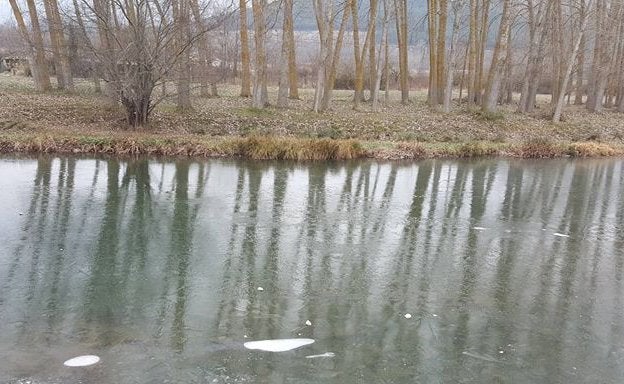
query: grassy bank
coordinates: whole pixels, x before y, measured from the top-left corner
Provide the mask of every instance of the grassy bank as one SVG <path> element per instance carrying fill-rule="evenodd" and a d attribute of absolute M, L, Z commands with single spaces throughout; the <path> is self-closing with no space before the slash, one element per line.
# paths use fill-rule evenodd
<path fill-rule="evenodd" d="M 142 155 L 180 157 L 235 157 L 255 159 L 306 160 L 337 160 L 371 158 L 388 160 L 438 158 L 466 158 L 494 156 L 533 158 L 580 157 L 598 157 L 615 156 L 624 154 L 624 148 L 610 144 L 591 142 L 578 142 L 568 143 L 543 140 L 532 140 L 516 143 L 471 142 L 459 143 L 402 142 L 346 140 L 322 138 L 309 138 L 258 136 L 240 137 L 203 137 L 195 135 L 180 136 L 142 133 L 138 134 L 119 133 L 110 135 L 93 134 L 76 136 L 64 133 L 0 133 L 0 152 L 7 153 L 100 154 L 130 156 Z"/>
<path fill-rule="evenodd" d="M 359 111 L 352 110 L 351 91 L 336 91 L 332 110 L 321 115 L 310 112 L 311 89 L 301 89 L 302 100 L 292 101 L 289 109 L 254 110 L 248 107 L 249 100 L 237 97 L 237 86 L 224 87 L 220 98 L 194 98 L 192 112 L 178 113 L 170 100 L 156 107 L 149 126 L 137 133 L 124 130 L 123 112 L 104 97 L 94 94 L 87 82 L 78 82 L 78 90 L 75 94 L 57 93 L 42 94 L 34 91 L 29 79 L 0 75 L 0 152 L 181 156 L 206 157 L 239 157 L 255 159 L 315 160 L 368 158 L 387 159 L 413 159 L 439 157 L 457 158 L 468 157 L 499 156 L 539 158 L 620 156 L 624 154 L 624 115 L 615 113 L 589 114 L 577 106 L 566 107 L 564 123 L 552 124 L 540 114 L 548 108 L 544 104 L 533 117 L 513 113 L 513 106 L 504 107 L 493 117 L 457 107 L 449 115 L 431 111 L 426 105 L 424 92 L 413 92 L 411 105 L 401 105 L 398 101 L 399 93 L 391 94 L 391 102 L 381 112 L 373 113 L 365 103 Z"/>

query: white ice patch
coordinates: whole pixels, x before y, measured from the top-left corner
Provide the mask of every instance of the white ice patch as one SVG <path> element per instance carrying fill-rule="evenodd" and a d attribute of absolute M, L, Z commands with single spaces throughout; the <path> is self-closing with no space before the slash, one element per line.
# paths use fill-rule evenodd
<path fill-rule="evenodd" d="M 99 362 L 100 360 L 101 359 L 97 356 L 93 355 L 82 355 L 84 356 L 79 356 L 68 360 L 64 362 L 64 365 L 68 367 L 84 367 L 93 365 Z"/>
<path fill-rule="evenodd" d="M 253 341 L 244 343 L 244 347 L 251 350 L 259 350 L 271 352 L 283 352 L 288 351 L 299 348 L 303 346 L 311 344 L 315 342 L 315 340 L 306 338 L 295 338 L 293 339 L 279 339 L 267 340 Z"/>
<path fill-rule="evenodd" d="M 569 238 L 570 236 L 565 234 L 559 233 L 554 233 L 553 235 L 558 237 L 562 237 Z"/>
<path fill-rule="evenodd" d="M 327 352 L 322 354 L 310 355 L 306 356 L 307 359 L 321 358 L 328 357 L 334 357 L 335 355 L 335 353 L 331 352 Z"/>

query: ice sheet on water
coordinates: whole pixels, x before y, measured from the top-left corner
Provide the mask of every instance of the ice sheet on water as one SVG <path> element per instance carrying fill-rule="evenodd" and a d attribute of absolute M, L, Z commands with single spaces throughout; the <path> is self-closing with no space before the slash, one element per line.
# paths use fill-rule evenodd
<path fill-rule="evenodd" d="M 335 355 L 335 353 L 331 352 L 326 352 L 322 354 L 311 355 L 307 355 L 306 358 L 309 359 L 319 358 L 330 357 L 334 357 Z"/>
<path fill-rule="evenodd" d="M 99 362 L 100 360 L 99 356 L 93 355 L 82 355 L 84 356 L 80 356 L 64 361 L 64 365 L 68 367 L 84 367 L 93 365 Z"/>
<path fill-rule="evenodd" d="M 255 350 L 259 350 L 271 352 L 283 352 L 288 351 L 299 348 L 303 346 L 311 344 L 315 342 L 315 340 L 306 338 L 295 338 L 291 339 L 279 339 L 265 340 L 246 342 L 244 343 L 244 347 L 248 349 Z"/>

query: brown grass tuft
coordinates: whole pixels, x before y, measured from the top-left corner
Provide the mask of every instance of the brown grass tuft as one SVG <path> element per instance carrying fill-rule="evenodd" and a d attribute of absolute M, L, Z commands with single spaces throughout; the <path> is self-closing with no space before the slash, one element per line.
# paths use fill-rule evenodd
<path fill-rule="evenodd" d="M 516 152 L 520 157 L 529 158 L 549 158 L 560 157 L 565 154 L 561 147 L 556 144 L 548 139 L 542 138 L 538 138 L 525 141 L 518 147 Z"/>
<path fill-rule="evenodd" d="M 578 142 L 570 144 L 567 151 L 569 156 L 576 157 L 602 157 L 613 156 L 619 153 L 615 149 L 607 144 L 596 142 Z"/>

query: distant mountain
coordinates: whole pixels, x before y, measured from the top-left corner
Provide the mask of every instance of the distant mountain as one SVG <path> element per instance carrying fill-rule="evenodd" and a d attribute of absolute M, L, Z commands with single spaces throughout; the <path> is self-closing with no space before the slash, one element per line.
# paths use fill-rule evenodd
<path fill-rule="evenodd" d="M 426 0 L 408 0 L 408 20 L 414 21 L 408 27 L 411 42 L 421 41 L 426 39 L 426 17 L 427 11 Z M 294 24 L 295 31 L 308 32 L 313 31 L 317 31 L 317 25 L 311 0 L 294 0 L 293 10 Z M 281 11 L 282 1 L 277 0 L 270 3 L 267 12 L 267 17 L 270 29 L 282 29 L 282 18 Z M 368 2 L 364 1 L 360 5 L 359 15 L 360 29 L 365 30 L 369 11 L 368 6 Z M 389 26 L 389 38 L 392 42 L 396 42 L 396 29 L 393 19 Z M 383 15 L 382 4 L 378 12 L 378 26 L 380 32 Z M 248 24 L 251 28 L 253 24 L 253 18 L 250 6 L 248 14 Z M 379 39 L 382 33 L 378 33 Z M 338 25 L 339 20 L 335 21 Z"/>

